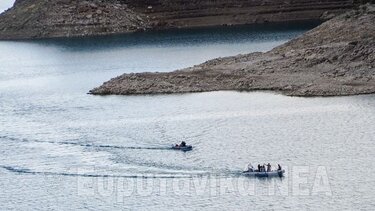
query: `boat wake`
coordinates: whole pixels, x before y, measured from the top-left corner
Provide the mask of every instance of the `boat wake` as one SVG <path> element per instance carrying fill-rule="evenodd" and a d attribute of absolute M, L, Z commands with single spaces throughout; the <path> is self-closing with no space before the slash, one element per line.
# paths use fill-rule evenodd
<path fill-rule="evenodd" d="M 193 175 L 160 175 L 146 174 L 128 175 L 106 174 L 101 174 L 81 173 L 77 173 L 59 172 L 35 171 L 25 168 L 20 167 L 8 166 L 0 165 L 0 169 L 1 168 L 13 173 L 24 174 L 36 175 L 49 176 L 60 176 L 81 177 L 85 177 L 106 178 L 193 178 Z"/>
<path fill-rule="evenodd" d="M 4 169 L 10 172 L 21 174 L 40 175 L 70 176 L 87 177 L 103 177 L 126 178 L 192 178 L 202 176 L 223 177 L 227 178 L 240 177 L 244 176 L 243 172 L 239 170 L 228 169 L 197 166 L 193 164 L 187 165 L 173 165 L 162 162 L 151 161 L 146 159 L 137 159 L 127 155 L 127 153 L 121 153 L 120 158 L 114 157 L 110 158 L 115 163 L 107 172 L 103 169 L 106 165 L 104 164 L 100 168 L 103 172 L 74 172 L 65 169 L 71 165 L 69 164 L 64 165 L 55 170 L 39 168 L 37 170 L 18 166 L 18 164 L 6 164 L 0 165 L 0 168 Z M 58 146 L 60 145 L 77 146 L 88 148 L 107 149 L 155 150 L 174 150 L 169 146 L 155 146 L 151 147 L 137 146 L 126 146 L 108 145 L 85 143 L 79 143 L 77 139 L 61 141 L 44 141 L 32 139 L 17 138 L 6 136 L 0 136 L 0 141 L 9 141 L 25 143 L 35 143 L 52 144 Z M 121 171 L 113 173 L 116 169 Z M 101 166 L 97 163 L 93 164 L 97 166 Z M 137 170 L 132 167 L 137 167 Z M 124 172 L 125 168 L 127 172 Z"/>
<path fill-rule="evenodd" d="M 125 146 L 111 145 L 107 145 L 88 143 L 78 143 L 79 139 L 74 139 L 60 142 L 54 141 L 47 141 L 33 140 L 22 138 L 23 139 L 5 136 L 0 136 L 0 140 L 4 139 L 13 141 L 24 142 L 45 143 L 51 144 L 66 145 L 77 146 L 93 148 L 100 148 L 121 149 L 126 149 L 147 150 L 174 150 L 171 144 L 171 146 L 167 145 L 157 146 Z"/>
<path fill-rule="evenodd" d="M 135 174 L 131 175 L 115 174 L 104 174 L 82 173 L 56 172 L 40 171 L 35 171 L 25 168 L 12 166 L 8 166 L 0 165 L 0 169 L 1 168 L 10 172 L 18 174 L 36 175 L 47 176 L 57 176 L 76 177 L 99 178 L 115 178 L 146 179 L 190 179 L 202 177 L 208 177 L 217 179 L 220 178 L 225 178 L 244 177 L 241 171 L 226 172 L 218 173 L 219 172 L 213 173 L 191 174 L 187 175 L 179 174 L 174 175 L 172 174 Z M 245 177 L 248 178 L 267 179 L 267 177 Z"/>

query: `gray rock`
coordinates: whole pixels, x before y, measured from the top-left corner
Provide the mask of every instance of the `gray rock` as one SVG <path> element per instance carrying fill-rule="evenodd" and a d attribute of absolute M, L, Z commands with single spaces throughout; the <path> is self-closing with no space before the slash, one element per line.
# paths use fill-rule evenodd
<path fill-rule="evenodd" d="M 266 53 L 254 53 L 211 60 L 199 65 L 170 73 L 149 73 L 125 74 L 115 78 L 90 91 L 91 94 L 101 95 L 116 94 L 148 94 L 197 92 L 223 90 L 270 90 L 282 92 L 287 95 L 300 96 L 329 96 L 363 94 L 375 93 L 375 14 L 372 9 L 361 9 L 363 10 L 352 11 L 332 19 L 299 37 Z M 374 7 L 372 4 L 366 7 Z"/>

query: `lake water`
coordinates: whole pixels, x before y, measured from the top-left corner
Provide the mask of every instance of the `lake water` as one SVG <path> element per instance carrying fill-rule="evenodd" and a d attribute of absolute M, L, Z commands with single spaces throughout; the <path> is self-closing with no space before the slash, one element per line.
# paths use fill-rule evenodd
<path fill-rule="evenodd" d="M 85 94 L 92 88 L 111 78 L 126 72 L 169 71 L 194 65 L 212 58 L 256 51 L 266 51 L 299 35 L 314 25 L 277 25 L 258 27 L 241 27 L 167 31 L 100 38 L 70 39 L 55 39 L 40 41 L 0 42 L 0 209 L 81 210 L 145 209 L 242 210 L 254 209 L 261 210 L 298 209 L 307 210 L 373 210 L 375 205 L 375 129 L 375 99 L 373 95 L 327 98 L 299 98 L 261 92 L 216 92 L 172 95 L 132 96 L 94 96 Z M 287 171 L 285 178 L 261 179 L 243 177 L 241 172 L 250 160 L 254 164 L 270 162 L 274 165 L 280 162 Z M 189 152 L 174 151 L 169 149 L 170 145 L 184 140 L 195 147 Z"/>

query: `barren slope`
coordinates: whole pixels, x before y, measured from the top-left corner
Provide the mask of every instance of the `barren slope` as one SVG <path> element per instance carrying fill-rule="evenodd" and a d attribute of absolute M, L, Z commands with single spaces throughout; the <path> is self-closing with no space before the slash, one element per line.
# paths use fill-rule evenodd
<path fill-rule="evenodd" d="M 366 5 L 357 10 L 349 12 L 324 23 L 320 26 L 293 40 L 266 53 L 254 53 L 224 58 L 215 59 L 193 67 L 169 73 L 151 73 L 127 74 L 117 77 L 90 91 L 91 94 L 105 95 L 110 94 L 125 95 L 138 94 L 175 93 L 213 91 L 218 90 L 276 90 L 288 95 L 301 96 L 330 96 L 375 93 L 375 5 Z"/>

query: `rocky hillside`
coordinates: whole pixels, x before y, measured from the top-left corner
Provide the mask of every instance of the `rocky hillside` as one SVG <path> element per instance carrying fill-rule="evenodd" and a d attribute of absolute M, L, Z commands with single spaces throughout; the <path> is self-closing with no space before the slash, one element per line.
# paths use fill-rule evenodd
<path fill-rule="evenodd" d="M 17 0 L 13 8 L 0 15 L 0 39 L 17 39 L 34 38 L 57 37 L 64 37 L 111 34 L 118 33 L 131 32 L 140 30 L 144 30 L 150 27 L 145 15 L 139 14 L 128 8 L 127 5 L 115 0 L 108 0 L 104 1 L 100 0 L 81 1 L 71 0 Z"/>
<path fill-rule="evenodd" d="M 351 8 L 358 2 L 351 0 L 322 0 L 318 1 L 314 0 L 217 0 L 213 1 L 205 0 L 176 0 L 172 1 L 160 0 L 121 0 L 133 6 L 136 11 L 146 14 L 151 17 L 151 20 L 154 26 L 167 28 L 176 27 L 194 27 L 199 26 L 222 25 L 247 24 L 257 23 L 314 20 L 320 19 L 324 13 L 328 17 Z"/>
<path fill-rule="evenodd" d="M 271 22 L 300 21 L 332 17 L 334 14 L 343 12 L 356 5 L 358 0 L 250 0 L 133 0 L 47 0 L 16 0 L 14 7 L 0 15 L 0 39 L 14 39 L 79 36 L 100 35 L 131 32 L 140 30 L 207 26 L 245 24 Z"/>
<path fill-rule="evenodd" d="M 272 90 L 279 91 L 287 95 L 300 96 L 331 96 L 375 93 L 375 5 L 366 5 L 337 17 L 326 22 L 296 39 L 265 53 L 254 53 L 224 58 L 215 59 L 193 67 L 169 73 L 154 73 L 124 74 L 105 83 L 101 86 L 90 91 L 91 94 L 105 95 L 110 94 L 121 94 L 119 95 L 197 92 L 221 90 Z"/>

